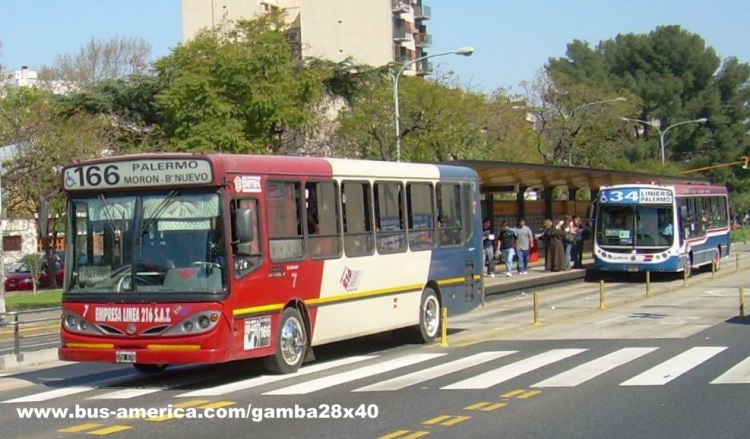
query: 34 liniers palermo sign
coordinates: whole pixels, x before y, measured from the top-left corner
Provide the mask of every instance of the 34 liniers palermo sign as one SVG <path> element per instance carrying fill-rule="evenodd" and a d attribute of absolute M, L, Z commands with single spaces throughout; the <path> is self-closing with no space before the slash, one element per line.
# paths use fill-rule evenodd
<path fill-rule="evenodd" d="M 63 185 L 65 190 L 89 190 L 154 186 L 193 185 L 210 183 L 213 179 L 211 167 L 208 161 L 195 159 L 143 159 L 139 160 L 110 162 L 67 167 L 64 172 L 64 180 Z"/>

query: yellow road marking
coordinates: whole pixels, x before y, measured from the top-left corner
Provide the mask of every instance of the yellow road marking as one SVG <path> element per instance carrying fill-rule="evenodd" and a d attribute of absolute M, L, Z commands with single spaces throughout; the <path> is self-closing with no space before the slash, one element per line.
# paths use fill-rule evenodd
<path fill-rule="evenodd" d="M 476 410 L 486 406 L 490 404 L 489 402 L 479 402 L 481 403 L 474 404 L 470 406 L 465 407 L 464 409 L 467 410 Z"/>
<path fill-rule="evenodd" d="M 423 424 L 428 425 L 433 425 L 445 420 L 450 419 L 454 416 L 448 415 L 442 415 L 424 422 L 423 423 Z"/>
<path fill-rule="evenodd" d="M 540 390 L 533 390 L 535 391 L 530 391 L 518 396 L 517 398 L 520 399 L 526 399 L 534 396 L 543 392 Z"/>
<path fill-rule="evenodd" d="M 522 394 L 526 391 L 524 390 L 515 390 L 501 395 L 501 397 L 506 398 L 510 398 L 517 395 Z"/>
<path fill-rule="evenodd" d="M 508 404 L 502 403 L 496 403 L 494 404 L 489 406 L 481 409 L 483 411 L 492 411 L 506 406 Z"/>
<path fill-rule="evenodd" d="M 384 436 L 379 437 L 378 439 L 397 439 L 395 438 L 404 439 L 416 439 L 425 436 L 429 434 L 429 432 L 423 431 L 414 432 L 414 433 L 407 436 L 401 436 L 411 432 L 408 430 L 399 430 Z"/>
<path fill-rule="evenodd" d="M 86 434 L 93 435 L 98 435 L 102 436 L 134 428 L 132 426 L 116 425 L 102 429 L 89 432 Z"/>
<path fill-rule="evenodd" d="M 58 432 L 78 432 L 82 431 L 101 426 L 103 424 L 93 423 L 85 423 L 87 424 L 83 424 L 58 430 Z"/>
<path fill-rule="evenodd" d="M 394 439 L 406 433 L 409 433 L 409 430 L 399 430 L 394 432 L 378 438 L 379 439 Z"/>
<path fill-rule="evenodd" d="M 210 403 L 210 401 L 206 400 L 190 400 L 192 401 L 182 402 L 184 403 L 173 404 L 172 407 L 181 408 L 185 408 L 203 405 L 204 404 Z"/>
<path fill-rule="evenodd" d="M 467 420 L 471 418 L 468 416 L 457 416 L 453 419 L 442 423 L 440 424 L 446 426 L 451 426 Z"/>
<path fill-rule="evenodd" d="M 221 402 L 217 402 L 209 404 L 199 406 L 198 408 L 205 409 L 214 409 L 229 406 L 237 404 L 235 403 L 237 402 L 225 401 L 219 401 Z"/>
<path fill-rule="evenodd" d="M 186 408 L 200 406 L 206 404 L 211 405 L 209 400 L 192 400 L 189 401 L 172 405 L 173 408 Z M 170 416 L 169 414 L 163 416 L 146 418 L 145 420 L 155 422 L 160 422 L 168 420 L 175 418 L 174 413 Z"/>

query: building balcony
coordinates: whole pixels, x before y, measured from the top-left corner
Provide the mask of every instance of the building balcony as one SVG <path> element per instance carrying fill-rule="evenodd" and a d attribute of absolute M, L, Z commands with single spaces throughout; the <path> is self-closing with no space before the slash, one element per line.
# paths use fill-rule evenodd
<path fill-rule="evenodd" d="M 432 38 L 431 34 L 423 33 L 419 34 L 417 34 L 415 38 L 415 43 L 416 47 L 424 48 L 431 47 L 432 45 Z"/>
<path fill-rule="evenodd" d="M 423 60 L 416 63 L 416 70 L 418 75 L 428 75 L 433 73 L 433 63 L 426 60 Z"/>
<path fill-rule="evenodd" d="M 429 20 L 431 17 L 431 6 L 422 5 L 420 6 L 416 6 L 414 9 L 414 15 L 415 19 L 420 20 Z"/>
<path fill-rule="evenodd" d="M 412 33 L 403 28 L 395 28 L 393 33 L 393 37 L 394 41 L 399 42 L 408 42 L 413 41 L 414 37 Z"/>
<path fill-rule="evenodd" d="M 409 2 L 405 0 L 392 0 L 392 11 L 395 13 L 399 13 L 410 12 L 411 10 L 411 6 Z"/>

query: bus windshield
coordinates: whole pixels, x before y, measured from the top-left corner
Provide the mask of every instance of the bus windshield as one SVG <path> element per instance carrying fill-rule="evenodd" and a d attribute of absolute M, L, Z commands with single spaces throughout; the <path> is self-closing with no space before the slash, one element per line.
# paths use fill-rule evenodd
<path fill-rule="evenodd" d="M 218 194 L 174 191 L 167 193 L 115 196 L 104 195 L 81 197 L 75 196 L 70 199 L 71 220 L 69 229 L 72 240 L 73 253 L 68 273 L 71 278 L 66 292 L 95 294 L 120 293 L 212 293 L 224 291 L 226 280 L 226 262 Z"/>
<path fill-rule="evenodd" d="M 620 206 L 606 205 L 600 207 L 598 222 L 597 244 L 605 246 L 648 247 L 670 247 L 674 241 L 675 228 L 673 222 L 673 206 L 618 205 Z"/>

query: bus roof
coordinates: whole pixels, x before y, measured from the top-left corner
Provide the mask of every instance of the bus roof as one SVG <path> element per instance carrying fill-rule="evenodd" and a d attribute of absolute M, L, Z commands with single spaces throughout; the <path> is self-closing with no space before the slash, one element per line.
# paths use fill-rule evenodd
<path fill-rule="evenodd" d="M 435 180 L 454 179 L 478 179 L 476 171 L 466 167 L 443 164 L 426 164 L 296 156 L 277 156 L 210 153 L 144 153 L 101 158 L 69 164 L 63 168 L 63 190 L 95 190 L 131 187 L 149 187 L 222 185 L 228 175 L 251 178 L 265 174 L 296 176 L 305 175 L 326 178 L 338 177 L 367 178 L 402 178 Z"/>

